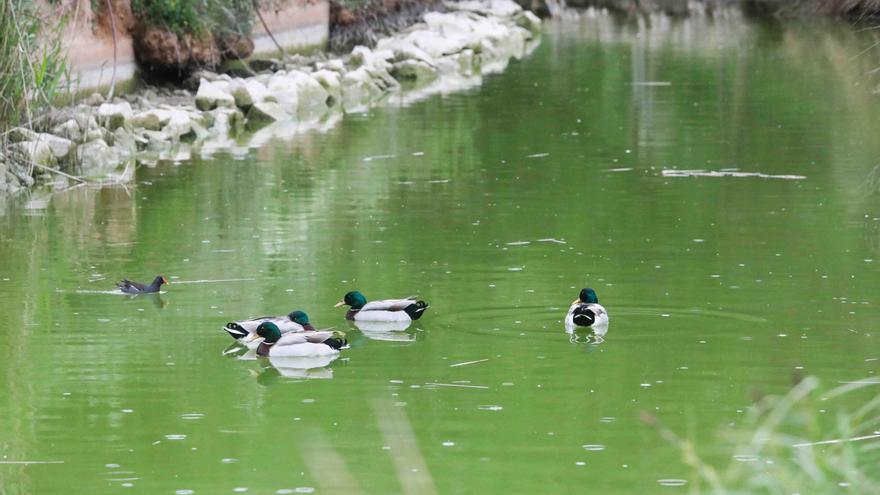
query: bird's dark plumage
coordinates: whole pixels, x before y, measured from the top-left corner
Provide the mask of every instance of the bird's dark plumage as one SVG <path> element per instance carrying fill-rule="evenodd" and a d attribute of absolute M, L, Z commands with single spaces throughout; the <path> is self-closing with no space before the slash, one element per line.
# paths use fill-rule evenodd
<path fill-rule="evenodd" d="M 148 285 L 125 279 L 117 283 L 116 286 L 123 292 L 129 294 L 154 293 L 159 292 L 161 285 L 170 283 L 165 277 L 160 275 L 155 278 L 152 283 Z"/>

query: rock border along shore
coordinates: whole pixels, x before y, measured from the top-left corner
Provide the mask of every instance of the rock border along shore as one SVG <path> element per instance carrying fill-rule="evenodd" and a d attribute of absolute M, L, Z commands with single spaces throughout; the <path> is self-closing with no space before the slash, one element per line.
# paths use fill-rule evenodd
<path fill-rule="evenodd" d="M 149 89 L 106 102 L 97 93 L 79 105 L 52 111 L 43 125 L 49 132 L 38 132 L 24 128 L 13 128 L 7 135 L 8 145 L 0 153 L 0 192 L 14 192 L 40 181 L 60 190 L 82 182 L 101 184 L 132 181 L 136 164 L 153 166 L 160 160 L 184 161 L 197 154 L 205 158 L 220 150 L 242 156 L 274 137 L 284 137 L 308 129 L 331 128 L 344 114 L 361 112 L 394 95 L 403 105 L 439 92 L 450 92 L 480 84 L 483 75 L 503 70 L 511 59 L 521 58 L 536 45 L 542 21 L 510 0 L 471 0 L 444 4 L 445 12 L 427 12 L 419 24 L 379 41 L 373 50 L 360 45 L 343 58 L 293 56 L 275 65 L 276 69 L 245 78 L 207 72 L 198 72 L 198 91 Z M 239 132 L 245 126 L 255 132 L 242 142 Z"/>

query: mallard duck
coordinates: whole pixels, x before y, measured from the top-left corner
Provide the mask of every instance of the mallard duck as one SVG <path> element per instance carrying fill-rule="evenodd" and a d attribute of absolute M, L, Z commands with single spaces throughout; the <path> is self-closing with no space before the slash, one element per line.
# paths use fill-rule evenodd
<path fill-rule="evenodd" d="M 232 337 L 237 340 L 255 333 L 260 324 L 268 321 L 274 323 L 280 330 L 282 334 L 309 331 L 314 331 L 315 327 L 311 325 L 308 315 L 302 311 L 296 310 L 285 316 L 268 316 L 260 317 L 244 320 L 229 322 L 222 328 Z"/>
<path fill-rule="evenodd" d="M 265 321 L 258 326 L 254 334 L 247 338 L 252 341 L 260 338 L 264 339 L 256 349 L 256 355 L 274 357 L 314 357 L 339 354 L 339 350 L 348 343 L 341 332 L 327 331 L 310 331 L 298 333 L 288 333 L 284 335 L 276 324 L 270 321 Z"/>
<path fill-rule="evenodd" d="M 598 299 L 595 291 L 591 288 L 585 288 L 580 291 L 578 299 L 574 300 L 565 318 L 565 325 L 568 330 L 578 326 L 583 327 L 591 327 L 594 332 L 604 334 L 607 329 L 609 322 L 608 314 L 604 307 L 598 303 Z"/>
<path fill-rule="evenodd" d="M 334 306 L 338 307 L 346 305 L 350 307 L 345 316 L 347 320 L 365 321 L 392 322 L 418 320 L 429 306 L 425 301 L 416 301 L 414 297 L 402 299 L 392 299 L 367 302 L 365 296 L 358 291 L 352 291 L 345 294 L 344 299 Z"/>
<path fill-rule="evenodd" d="M 121 281 L 116 283 L 116 286 L 123 292 L 129 294 L 156 293 L 160 291 L 161 285 L 170 283 L 165 277 L 160 275 L 155 278 L 152 283 L 148 285 L 141 283 L 129 280 L 125 278 Z"/>

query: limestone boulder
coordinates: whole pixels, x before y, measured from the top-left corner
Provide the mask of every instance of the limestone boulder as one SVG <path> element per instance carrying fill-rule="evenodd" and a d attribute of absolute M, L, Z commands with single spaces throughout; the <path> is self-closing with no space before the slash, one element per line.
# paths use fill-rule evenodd
<path fill-rule="evenodd" d="M 433 63 L 434 59 L 423 50 L 410 42 L 406 42 L 401 39 L 395 38 L 385 38 L 378 43 L 388 48 L 393 54 L 393 61 L 399 61 L 411 59 L 417 60 L 429 64 Z"/>
<path fill-rule="evenodd" d="M 299 105 L 299 94 L 297 88 L 286 76 L 286 72 L 282 71 L 273 75 L 269 80 L 267 86 L 268 90 L 274 97 L 277 103 L 283 111 L 289 114 L 295 114 Z"/>
<path fill-rule="evenodd" d="M 264 101 L 255 103 L 249 110 L 247 116 L 248 123 L 257 123 L 281 121 L 291 119 L 291 116 L 279 103 Z"/>
<path fill-rule="evenodd" d="M 231 81 L 229 85 L 229 93 L 234 97 L 235 106 L 246 110 L 251 107 L 255 103 L 269 99 L 271 95 L 269 91 L 264 84 L 254 79 L 246 79 L 236 78 Z"/>
<path fill-rule="evenodd" d="M 130 132 L 123 128 L 117 128 L 114 134 L 114 143 L 112 147 L 115 151 L 118 157 L 122 159 L 133 157 L 136 155 L 141 137 Z"/>
<path fill-rule="evenodd" d="M 542 23 L 540 18 L 530 11 L 524 10 L 514 17 L 514 21 L 516 25 L 527 30 L 534 36 L 540 34 Z"/>
<path fill-rule="evenodd" d="M 172 111 L 164 108 L 154 108 L 136 113 L 130 120 L 132 127 L 150 130 L 158 130 L 167 125 L 170 120 L 172 115 Z"/>
<path fill-rule="evenodd" d="M 342 99 L 342 95 L 341 76 L 339 72 L 334 71 L 327 69 L 321 69 L 312 73 L 311 77 L 321 85 L 325 90 L 329 97 L 327 101 L 328 106 L 333 106 Z"/>
<path fill-rule="evenodd" d="M 365 67 L 387 70 L 391 68 L 390 60 L 394 57 L 393 51 L 388 49 L 379 47 L 374 51 L 364 46 L 359 45 L 354 48 L 351 53 L 348 60 L 350 65 L 355 68 Z"/>
<path fill-rule="evenodd" d="M 46 133 L 42 133 L 38 135 L 37 140 L 48 145 L 54 157 L 58 161 L 62 161 L 69 157 L 74 147 L 74 143 L 71 140 L 50 134 Z"/>
<path fill-rule="evenodd" d="M 240 128 L 244 122 L 244 115 L 240 110 L 236 109 L 218 108 L 211 112 L 212 121 L 211 126 L 211 130 L 216 134 L 225 135 Z"/>
<path fill-rule="evenodd" d="M 423 84 L 435 80 L 438 76 L 437 70 L 432 66 L 422 61 L 413 59 L 409 59 L 394 63 L 391 74 L 396 80 L 401 81 L 416 82 Z"/>
<path fill-rule="evenodd" d="M 327 107 L 327 102 L 329 95 L 328 91 L 316 80 L 308 73 L 300 71 L 290 71 L 286 78 L 295 89 L 298 97 L 297 113 L 301 115 L 310 115 L 323 112 Z"/>
<path fill-rule="evenodd" d="M 76 119 L 68 119 L 52 128 L 52 134 L 69 140 L 73 142 L 79 142 L 82 138 L 82 129 Z"/>
<path fill-rule="evenodd" d="M 393 70 L 393 65 L 387 70 L 383 68 L 365 67 L 364 68 L 373 80 L 374 84 L 378 86 L 383 92 L 389 92 L 399 90 L 399 83 L 391 74 L 388 70 Z"/>
<path fill-rule="evenodd" d="M 370 102 L 379 97 L 383 92 L 363 66 L 359 68 L 345 73 L 342 79 L 343 106 L 345 111 L 358 111 L 362 110 L 368 106 Z"/>
<path fill-rule="evenodd" d="M 111 170 L 119 165 L 119 158 L 116 151 L 108 145 L 102 140 L 94 140 L 80 145 L 77 149 L 77 157 L 81 170 L 82 175 L 87 176 L 92 176 L 99 175 L 108 170 Z"/>
<path fill-rule="evenodd" d="M 194 122 L 189 113 L 179 109 L 169 110 L 170 114 L 167 124 L 160 130 L 166 135 L 174 139 L 179 139 L 189 135 L 194 132 Z"/>
<path fill-rule="evenodd" d="M 196 107 L 200 110 L 205 111 L 220 107 L 231 107 L 235 106 L 235 98 L 225 90 L 227 85 L 218 76 L 218 80 L 213 82 L 209 81 L 205 79 L 201 79 L 195 99 Z"/>
<path fill-rule="evenodd" d="M 111 140 L 111 136 L 110 132 L 103 128 L 99 127 L 92 129 L 90 129 L 84 132 L 81 142 L 85 142 L 92 141 L 99 139 L 107 141 Z"/>
<path fill-rule="evenodd" d="M 457 36 L 453 36 L 444 31 L 443 33 L 432 30 L 417 30 L 411 32 L 402 39 L 401 42 L 411 44 L 425 52 L 432 58 L 438 58 L 442 56 L 457 53 L 474 44 L 474 36 L 471 32 Z"/>
<path fill-rule="evenodd" d="M 111 130 L 111 131 L 126 124 L 134 114 L 130 103 L 123 101 L 118 103 L 103 103 L 98 108 L 98 122 L 105 127 Z"/>
<path fill-rule="evenodd" d="M 342 60 L 336 59 L 332 60 L 317 62 L 314 67 L 319 71 L 325 70 L 329 71 L 338 72 L 345 72 L 345 66 Z"/>
<path fill-rule="evenodd" d="M 7 150 L 9 157 L 13 161 L 26 166 L 33 164 L 52 167 L 56 164 L 57 160 L 51 146 L 46 141 L 40 140 L 24 141 L 8 145 Z"/>

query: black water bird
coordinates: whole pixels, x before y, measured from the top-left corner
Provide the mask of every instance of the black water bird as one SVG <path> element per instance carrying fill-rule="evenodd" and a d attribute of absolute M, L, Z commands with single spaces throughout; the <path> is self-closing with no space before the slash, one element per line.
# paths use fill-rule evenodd
<path fill-rule="evenodd" d="M 124 279 L 115 285 L 123 292 L 129 294 L 156 293 L 160 291 L 161 284 L 170 284 L 166 277 L 160 275 L 155 278 L 152 283 L 148 285 L 126 279 Z"/>

